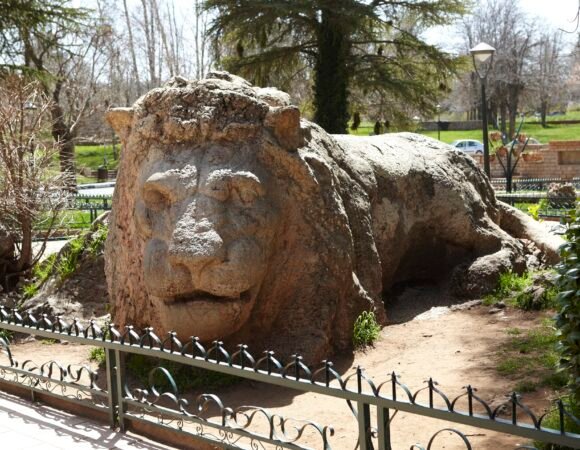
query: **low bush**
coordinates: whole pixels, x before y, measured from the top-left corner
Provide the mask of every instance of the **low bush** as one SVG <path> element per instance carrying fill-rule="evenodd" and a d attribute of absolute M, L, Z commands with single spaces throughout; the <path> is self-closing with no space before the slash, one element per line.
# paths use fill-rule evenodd
<path fill-rule="evenodd" d="M 557 304 L 556 298 L 558 293 L 558 289 L 554 284 L 554 275 L 552 271 L 532 272 L 527 272 L 521 275 L 516 274 L 510 271 L 500 275 L 498 286 L 494 292 L 483 299 L 484 304 L 489 306 L 501 301 L 505 302 L 507 305 L 524 310 L 540 310 L 556 308 Z"/>
<path fill-rule="evenodd" d="M 353 336 L 353 343 L 355 348 L 359 348 L 371 345 L 377 340 L 380 334 L 381 328 L 376 319 L 374 312 L 370 311 L 365 311 L 360 314 L 354 323 Z"/>
<path fill-rule="evenodd" d="M 101 366 L 105 363 L 106 358 L 105 353 L 105 349 L 101 347 L 95 347 L 90 350 L 89 356 L 89 360 L 98 363 L 100 367 Z"/>
<path fill-rule="evenodd" d="M 558 308 L 558 313 L 556 317 L 556 326 L 558 330 L 560 358 L 560 365 L 569 375 L 569 384 L 576 408 L 580 403 L 580 209 L 571 212 L 568 220 L 565 237 L 567 242 L 560 248 L 561 262 L 557 268 L 559 276 L 557 280 L 557 287 L 559 291 L 557 298 Z"/>

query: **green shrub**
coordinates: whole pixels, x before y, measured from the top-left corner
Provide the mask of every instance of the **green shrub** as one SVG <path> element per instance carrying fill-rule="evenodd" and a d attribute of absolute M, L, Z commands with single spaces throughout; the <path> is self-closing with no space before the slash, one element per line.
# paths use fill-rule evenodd
<path fill-rule="evenodd" d="M 520 309 L 528 311 L 533 310 L 541 310 L 555 308 L 557 305 L 556 296 L 557 298 L 558 291 L 556 287 L 549 287 L 542 291 L 541 295 L 537 296 L 532 292 L 525 290 L 517 294 L 514 298 L 514 304 Z"/>
<path fill-rule="evenodd" d="M 106 359 L 105 349 L 101 347 L 95 347 L 90 350 L 89 356 L 89 360 L 92 361 L 97 362 L 100 366 L 104 364 Z"/>
<path fill-rule="evenodd" d="M 559 430 L 560 428 L 559 413 L 557 408 L 548 413 L 542 423 L 542 427 Z M 580 403 L 572 397 L 569 396 L 562 399 L 565 406 L 566 410 L 576 417 L 580 417 Z M 537 450 L 573 450 L 572 448 L 555 444 L 548 444 L 537 441 L 533 443 Z M 572 433 L 580 434 L 580 426 L 568 417 L 566 415 L 564 423 L 564 427 L 567 432 Z"/>
<path fill-rule="evenodd" d="M 488 306 L 504 300 L 508 305 L 524 310 L 540 310 L 556 308 L 557 304 L 556 298 L 558 291 L 549 276 L 550 272 L 546 271 L 542 272 L 529 272 L 519 275 L 510 271 L 500 275 L 497 288 L 492 294 L 486 295 L 483 299 L 483 304 Z"/>
<path fill-rule="evenodd" d="M 65 280 L 73 274 L 77 267 L 79 258 L 85 249 L 85 234 L 81 234 L 70 241 L 68 250 L 63 253 L 56 266 L 61 282 Z"/>
<path fill-rule="evenodd" d="M 556 283 L 559 293 L 557 297 L 558 311 L 556 318 L 556 326 L 558 330 L 560 358 L 561 367 L 569 373 L 569 382 L 576 408 L 580 403 L 580 209 L 571 212 L 567 222 L 566 235 L 567 242 L 560 248 L 561 262 L 557 267 L 559 275 Z"/>
<path fill-rule="evenodd" d="M 358 317 L 354 323 L 353 336 L 353 343 L 356 348 L 364 347 L 373 344 L 378 338 L 380 334 L 381 328 L 376 319 L 374 312 L 370 311 L 363 311 Z"/>
<path fill-rule="evenodd" d="M 504 273 L 500 275 L 498 286 L 496 290 L 496 296 L 506 297 L 510 296 L 514 292 L 519 292 L 532 285 L 532 279 L 530 273 L 526 272 L 521 275 L 514 273 L 510 270 L 509 272 Z"/>
<path fill-rule="evenodd" d="M 92 234 L 92 238 L 88 245 L 88 251 L 93 257 L 98 255 L 102 251 L 103 247 L 108 235 L 108 228 L 104 225 L 99 225 L 95 232 Z"/>
<path fill-rule="evenodd" d="M 39 286 L 45 282 L 49 277 L 53 270 L 56 261 L 57 255 L 55 252 L 47 257 L 44 261 L 37 263 L 34 267 L 33 271 L 33 275 L 36 281 Z"/>

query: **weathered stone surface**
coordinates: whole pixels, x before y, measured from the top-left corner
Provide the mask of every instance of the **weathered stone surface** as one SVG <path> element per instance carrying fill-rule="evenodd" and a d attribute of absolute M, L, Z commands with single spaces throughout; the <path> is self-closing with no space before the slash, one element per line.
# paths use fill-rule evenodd
<path fill-rule="evenodd" d="M 124 142 L 106 251 L 106 274 L 116 324 L 151 325 L 162 332 L 176 330 L 183 340 L 193 334 L 205 341 L 224 339 L 228 344 L 249 343 L 257 350 L 269 347 L 287 354 L 298 352 L 313 360 L 332 350 L 350 347 L 353 321 L 364 310 L 374 310 L 382 321 L 385 317 L 382 296 L 396 283 L 421 279 L 454 279 L 459 294 L 478 294 L 496 280 L 500 271 L 525 269 L 525 245 L 502 228 L 514 211 L 499 206 L 489 182 L 470 158 L 438 141 L 408 133 L 372 137 L 330 136 L 319 127 L 300 118 L 298 109 L 290 105 L 288 96 L 273 89 L 254 88 L 243 80 L 225 73 L 215 73 L 200 81 L 172 80 L 166 87 L 152 90 L 131 108 L 112 110 L 107 117 Z M 529 222 L 521 218 L 516 221 L 525 237 Z M 544 251 L 555 251 L 548 241 Z"/>

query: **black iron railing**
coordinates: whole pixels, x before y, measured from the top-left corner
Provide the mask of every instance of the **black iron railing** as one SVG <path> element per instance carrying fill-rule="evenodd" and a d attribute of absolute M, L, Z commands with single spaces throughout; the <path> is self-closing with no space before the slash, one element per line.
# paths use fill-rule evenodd
<path fill-rule="evenodd" d="M 565 431 L 565 422 L 580 423 L 560 400 L 553 407 L 559 419 L 559 429 L 549 429 L 543 425 L 546 414 L 535 414 L 523 401 L 519 394 L 513 392 L 502 405 L 492 407 L 468 384 L 462 394 L 453 398 L 447 396 L 433 379 L 427 380 L 424 387 L 411 391 L 394 371 L 381 383 L 374 382 L 360 367 L 348 375 L 340 375 L 331 361 L 324 361 L 316 368 L 308 367 L 297 354 L 284 364 L 270 350 L 255 358 L 243 344 L 230 354 L 218 340 L 208 347 L 193 336 L 182 343 L 173 332 L 162 339 L 149 327 L 138 333 L 130 325 L 122 331 L 110 324 L 100 328 L 94 320 L 84 325 L 78 320 L 67 322 L 60 317 L 50 318 L 45 315 L 39 318 L 0 306 L 0 330 L 35 335 L 39 337 L 79 343 L 103 348 L 106 355 L 106 385 L 100 386 L 96 372 L 89 367 L 60 366 L 56 360 L 37 365 L 29 361 L 18 363 L 6 338 L 0 338 L 0 348 L 6 356 L 0 367 L 0 380 L 5 383 L 28 387 L 31 393 L 41 392 L 108 413 L 111 425 L 123 430 L 132 422 L 141 422 L 164 428 L 169 428 L 190 438 L 205 441 L 224 448 L 280 448 L 299 449 L 312 448 L 312 433 L 317 436 L 316 448 L 327 450 L 332 448 L 333 428 L 312 422 L 290 419 L 255 406 L 228 407 L 215 395 L 204 393 L 190 403 L 179 391 L 171 373 L 160 365 L 150 371 L 148 387 L 128 388 L 125 358 L 129 354 L 136 354 L 304 392 L 312 392 L 346 401 L 358 425 L 356 445 L 360 450 L 391 450 L 391 423 L 398 411 L 541 441 L 580 449 L 580 435 Z M 467 449 L 473 448 L 467 436 L 455 428 L 446 427 L 433 435 L 425 448 L 427 449 L 449 432 L 459 437 Z M 166 381 L 162 390 L 157 380 L 160 376 Z M 267 426 L 255 427 L 258 421 L 265 419 Z M 304 435 L 310 435 L 309 448 L 304 442 Z M 419 444 L 412 449 L 424 449 Z"/>

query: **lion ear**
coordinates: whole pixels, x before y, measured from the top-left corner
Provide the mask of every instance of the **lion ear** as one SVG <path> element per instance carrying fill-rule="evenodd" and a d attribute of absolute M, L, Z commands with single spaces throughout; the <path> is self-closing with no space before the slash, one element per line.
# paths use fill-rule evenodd
<path fill-rule="evenodd" d="M 287 106 L 285 107 L 271 108 L 265 119 L 265 126 L 271 130 L 278 141 L 286 150 L 294 151 L 303 145 L 303 139 L 300 126 L 300 113 L 298 108 L 294 106 Z"/>
<path fill-rule="evenodd" d="M 122 141 L 125 141 L 129 134 L 131 130 L 132 123 L 134 112 L 133 108 L 113 108 L 106 111 L 105 118 L 114 130 L 119 136 Z"/>

